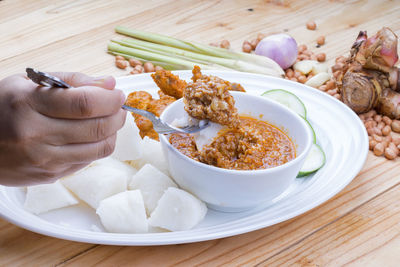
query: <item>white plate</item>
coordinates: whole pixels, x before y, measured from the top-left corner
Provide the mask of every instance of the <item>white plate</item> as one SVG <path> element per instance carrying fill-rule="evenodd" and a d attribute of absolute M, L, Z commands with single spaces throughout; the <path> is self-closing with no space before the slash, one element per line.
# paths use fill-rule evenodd
<path fill-rule="evenodd" d="M 23 228 L 46 235 L 69 240 L 99 244 L 122 245 L 156 245 L 185 243 L 208 240 L 231 236 L 259 229 L 279 223 L 304 213 L 328 200 L 349 184 L 362 168 L 368 152 L 368 138 L 364 127 L 358 117 L 346 106 L 332 97 L 315 89 L 287 80 L 246 73 L 218 71 L 212 71 L 213 74 L 229 81 L 241 83 L 248 93 L 259 95 L 269 89 L 286 89 L 299 96 L 306 106 L 308 112 L 307 116 L 315 130 L 318 141 L 326 153 L 326 165 L 313 176 L 297 179 L 285 193 L 271 205 L 258 207 L 249 211 L 237 213 L 225 213 L 209 210 L 204 220 L 192 230 L 187 231 L 143 234 L 118 234 L 102 232 L 102 227 L 94 211 L 83 204 L 57 210 L 38 216 L 29 213 L 24 210 L 22 204 L 26 195 L 22 189 L 8 187 L 0 187 L 0 213 L 3 218 Z M 156 95 L 157 87 L 148 74 L 118 78 L 118 87 L 128 93 L 134 90 L 146 90 Z M 191 76 L 191 71 L 178 71 L 177 74 L 182 78 L 189 80 Z M 211 73 L 209 70 L 203 73 Z"/>

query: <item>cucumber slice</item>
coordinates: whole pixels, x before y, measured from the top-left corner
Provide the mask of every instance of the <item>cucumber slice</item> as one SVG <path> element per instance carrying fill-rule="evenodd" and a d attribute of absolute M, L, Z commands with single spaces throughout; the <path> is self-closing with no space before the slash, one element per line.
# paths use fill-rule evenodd
<path fill-rule="evenodd" d="M 313 140 L 313 144 L 316 144 L 316 135 L 314 130 L 310 123 L 307 119 L 303 118 L 304 119 L 306 123 L 309 127 L 312 133 Z"/>
<path fill-rule="evenodd" d="M 306 109 L 304 103 L 294 94 L 285 90 L 281 89 L 276 89 L 268 91 L 267 91 L 262 94 L 262 96 L 269 98 L 269 99 L 274 100 L 286 106 L 297 113 L 304 118 L 306 118 Z"/>
<path fill-rule="evenodd" d="M 297 177 L 303 177 L 311 174 L 315 172 L 321 168 L 325 163 L 326 159 L 325 155 L 322 149 L 319 145 L 315 144 L 312 144 L 312 146 L 299 173 L 298 173 Z"/>

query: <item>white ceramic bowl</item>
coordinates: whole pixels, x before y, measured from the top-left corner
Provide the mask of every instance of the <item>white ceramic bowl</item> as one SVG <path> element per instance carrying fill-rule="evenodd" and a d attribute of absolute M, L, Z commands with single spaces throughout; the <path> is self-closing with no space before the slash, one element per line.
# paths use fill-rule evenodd
<path fill-rule="evenodd" d="M 273 200 L 285 191 L 295 179 L 312 144 L 312 136 L 311 131 L 302 118 L 286 107 L 263 97 L 239 92 L 231 92 L 235 100 L 239 115 L 249 115 L 255 118 L 259 118 L 280 128 L 289 136 L 296 146 L 296 158 L 280 166 L 261 170 L 232 170 L 220 168 L 198 162 L 184 155 L 171 145 L 166 135 L 160 135 L 161 145 L 168 161 L 170 173 L 180 187 L 192 193 L 205 202 L 210 208 L 228 212 L 243 211 Z M 170 104 L 160 116 L 163 121 L 170 123 L 177 118 L 181 118 L 184 114 L 184 105 L 182 99 Z"/>

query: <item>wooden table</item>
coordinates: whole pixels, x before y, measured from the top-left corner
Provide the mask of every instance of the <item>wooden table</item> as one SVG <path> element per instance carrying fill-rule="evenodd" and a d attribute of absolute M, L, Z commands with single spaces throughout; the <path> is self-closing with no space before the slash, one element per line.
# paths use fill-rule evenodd
<path fill-rule="evenodd" d="M 116 36 L 113 30 L 114 26 L 119 25 L 168 34 L 179 38 L 207 43 L 224 39 L 230 40 L 234 49 L 240 49 L 243 40 L 253 38 L 260 32 L 267 34 L 286 32 L 291 35 L 300 43 L 305 43 L 316 52 L 325 52 L 330 63 L 338 56 L 348 51 L 359 30 L 367 30 L 371 35 L 384 26 L 389 26 L 400 37 L 400 1 L 207 1 L 90 1 L 2 0 L 0 6 L 0 78 L 23 71 L 27 65 L 50 71 L 78 71 L 93 75 L 112 74 L 116 76 L 126 75 L 127 71 L 118 70 L 114 65 L 114 58 L 105 53 L 108 40 Z M 95 245 L 61 240 L 26 231 L 0 219 L 0 266 L 47 266 L 62 265 L 89 266 L 152 265 L 157 266 L 180 265 L 184 266 L 207 265 L 319 266 L 400 266 L 400 162 L 375 157 L 370 154 L 361 172 L 343 191 L 324 204 L 294 219 L 257 231 L 228 238 L 191 244 L 150 247 L 124 247 Z M 315 48 L 315 39 L 321 35 L 326 36 L 326 44 L 320 48 Z M 308 20 L 316 20 L 317 31 L 306 30 L 305 24 Z"/>

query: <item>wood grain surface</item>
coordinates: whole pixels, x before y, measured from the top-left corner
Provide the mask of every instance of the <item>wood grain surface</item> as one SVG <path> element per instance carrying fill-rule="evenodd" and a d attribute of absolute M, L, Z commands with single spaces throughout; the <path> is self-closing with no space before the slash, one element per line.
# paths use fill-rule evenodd
<path fill-rule="evenodd" d="M 346 53 L 360 30 L 374 33 L 383 26 L 388 26 L 400 37 L 400 1 L 240 1 L 99 1 L 79 0 L 75 1 L 15 0 L 2 0 L 0 6 L 0 79 L 12 74 L 23 72 L 27 65 L 46 71 L 78 71 L 93 75 L 111 74 L 117 76 L 128 75 L 127 71 L 117 69 L 114 65 L 114 58 L 106 53 L 107 40 L 117 36 L 113 30 L 116 24 L 165 34 L 192 41 L 207 43 L 228 39 L 234 49 L 239 50 L 244 40 L 253 38 L 260 32 L 267 34 L 286 32 L 291 35 L 301 44 L 306 44 L 315 52 L 326 52 L 329 64 L 338 56 Z M 221 265 L 234 266 L 400 266 L 400 160 L 390 161 L 369 154 L 363 169 L 350 185 L 329 201 L 307 213 L 285 222 L 260 230 L 224 239 L 181 245 L 146 247 L 124 247 L 95 245 L 61 240 L 26 231 L 0 219 L 0 266 L 173 266 L 217 266 Z M 315 39 L 321 35 L 326 36 L 326 44 L 320 48 L 315 48 Z M 317 31 L 306 30 L 305 23 L 313 19 L 317 24 Z"/>

